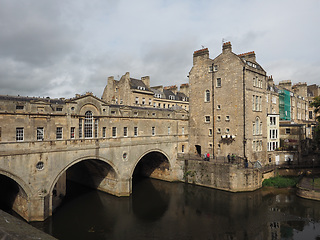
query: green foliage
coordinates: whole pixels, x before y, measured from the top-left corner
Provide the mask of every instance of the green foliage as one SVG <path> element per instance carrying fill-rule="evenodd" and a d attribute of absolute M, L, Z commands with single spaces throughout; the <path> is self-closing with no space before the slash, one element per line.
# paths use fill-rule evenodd
<path fill-rule="evenodd" d="M 313 101 L 310 105 L 310 106 L 315 108 L 314 112 L 316 113 L 320 113 L 320 96 L 318 96 L 314 98 Z M 317 118 L 319 122 L 320 118 Z"/>
<path fill-rule="evenodd" d="M 299 179 L 298 177 L 286 177 L 279 176 L 268 179 L 265 179 L 262 184 L 262 186 L 266 186 L 273 187 L 282 188 L 293 187 L 298 183 Z"/>
<path fill-rule="evenodd" d="M 312 104 L 311 102 L 310 106 L 315 108 L 314 112 L 316 113 L 314 114 L 320 113 L 320 96 L 318 96 L 314 98 Z M 316 147 L 320 147 L 320 125 L 318 125 L 315 129 L 315 133 L 314 142 Z M 317 120 L 320 124 L 320 116 L 317 116 Z"/>

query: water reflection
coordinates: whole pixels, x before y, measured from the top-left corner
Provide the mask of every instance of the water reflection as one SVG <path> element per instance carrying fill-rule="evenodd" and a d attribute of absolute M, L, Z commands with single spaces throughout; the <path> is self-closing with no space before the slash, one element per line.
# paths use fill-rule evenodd
<path fill-rule="evenodd" d="M 307 200 L 296 197 L 294 192 L 286 190 L 261 190 L 249 193 L 231 193 L 180 183 L 169 183 L 156 180 L 144 179 L 134 185 L 133 196 L 126 198 L 120 198 L 95 191 L 90 191 L 68 201 L 42 226 L 45 231 L 60 239 L 177 239 L 320 239 L 320 202 Z"/>

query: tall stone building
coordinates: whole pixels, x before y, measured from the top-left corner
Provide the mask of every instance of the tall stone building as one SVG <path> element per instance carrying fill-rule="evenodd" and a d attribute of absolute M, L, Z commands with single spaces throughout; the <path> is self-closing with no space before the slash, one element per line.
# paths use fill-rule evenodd
<path fill-rule="evenodd" d="M 200 154 L 209 153 L 217 157 L 224 157 L 230 154 L 234 154 L 242 158 L 253 162 L 258 160 L 265 161 L 267 149 L 267 106 L 266 102 L 267 90 L 267 78 L 265 70 L 257 63 L 255 53 L 251 52 L 239 55 L 232 52 L 232 44 L 229 42 L 223 44 L 222 53 L 213 59 L 209 59 L 209 53 L 208 48 L 195 51 L 193 55 L 193 66 L 189 74 L 190 101 L 189 140 L 190 153 Z"/>

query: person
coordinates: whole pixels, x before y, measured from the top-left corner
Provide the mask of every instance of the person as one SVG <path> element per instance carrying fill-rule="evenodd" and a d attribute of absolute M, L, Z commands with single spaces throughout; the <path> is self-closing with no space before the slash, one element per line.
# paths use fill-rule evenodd
<path fill-rule="evenodd" d="M 227 156 L 228 162 L 229 164 L 231 160 L 230 154 L 229 152 Z"/>
<path fill-rule="evenodd" d="M 244 162 L 245 168 L 248 168 L 248 161 L 246 157 L 245 158 Z"/>
<path fill-rule="evenodd" d="M 235 159 L 235 154 L 234 156 L 233 152 L 231 157 L 232 163 L 233 163 Z"/>
<path fill-rule="evenodd" d="M 210 154 L 208 152 L 206 156 L 207 157 L 207 161 L 211 160 L 210 159 Z"/>

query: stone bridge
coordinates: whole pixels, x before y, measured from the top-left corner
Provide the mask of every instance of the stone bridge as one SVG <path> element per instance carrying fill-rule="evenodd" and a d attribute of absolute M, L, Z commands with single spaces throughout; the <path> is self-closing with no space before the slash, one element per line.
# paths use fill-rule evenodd
<path fill-rule="evenodd" d="M 0 180 L 6 183 L 11 190 L 9 198 L 12 209 L 28 221 L 42 221 L 51 216 L 53 211 L 61 202 L 66 193 L 66 183 L 69 179 L 117 196 L 129 196 L 132 191 L 132 181 L 134 173 L 168 181 L 178 181 L 183 179 L 183 168 L 177 158 L 177 148 L 180 140 L 178 135 L 170 135 L 168 136 L 154 136 L 146 141 L 145 137 L 124 138 L 92 139 L 73 139 L 58 141 L 38 141 L 2 143 L 0 147 Z"/>

